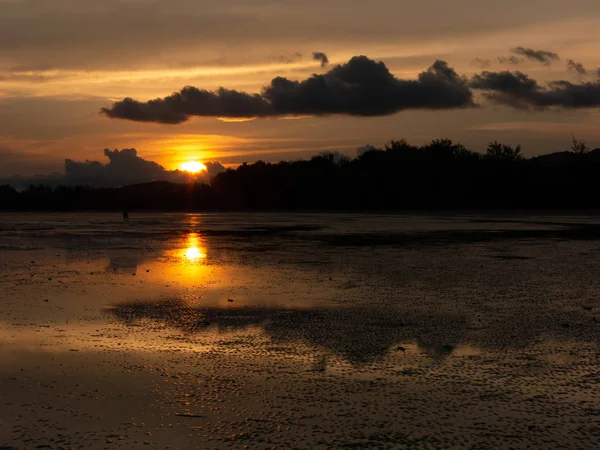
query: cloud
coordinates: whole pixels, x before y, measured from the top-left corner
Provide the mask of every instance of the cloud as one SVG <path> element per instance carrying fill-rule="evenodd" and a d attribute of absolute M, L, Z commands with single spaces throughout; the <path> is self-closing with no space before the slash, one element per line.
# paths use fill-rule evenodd
<path fill-rule="evenodd" d="M 303 57 L 303 55 L 299 52 L 295 52 L 290 56 L 280 55 L 273 58 L 273 60 L 278 61 L 276 62 L 291 63 L 298 61 L 300 61 Z"/>
<path fill-rule="evenodd" d="M 541 63 L 545 65 L 550 65 L 552 62 L 560 59 L 559 55 L 553 52 L 541 50 L 536 50 L 529 48 L 517 47 L 511 50 L 514 54 L 520 55 L 528 59 L 536 61 Z"/>
<path fill-rule="evenodd" d="M 582 76 L 587 74 L 587 71 L 582 64 L 574 61 L 568 58 L 567 63 L 567 69 L 570 71 L 574 71 L 578 73 L 578 74 Z"/>
<path fill-rule="evenodd" d="M 508 71 L 496 72 L 485 71 L 480 74 L 474 76 L 470 83 L 472 88 L 485 91 L 484 96 L 495 103 L 500 103 L 523 109 L 528 107 L 525 99 L 540 88 L 536 81 L 521 72 L 512 72 Z"/>
<path fill-rule="evenodd" d="M 40 169 L 37 175 L 25 176 L 16 175 L 0 177 L 0 184 L 9 184 L 16 188 L 24 188 L 31 184 L 42 184 L 51 186 L 66 185 L 81 185 L 97 187 L 115 187 L 157 181 L 169 181 L 175 183 L 204 182 L 209 183 L 215 175 L 227 169 L 219 162 L 215 161 L 204 161 L 207 170 L 198 174 L 192 174 L 177 170 L 169 170 L 157 163 L 139 157 L 136 149 L 132 148 L 119 150 L 104 149 L 104 156 L 108 158 L 108 163 L 103 163 L 99 161 L 77 161 L 70 159 L 64 160 L 64 173 L 56 172 L 48 173 L 48 164 L 28 160 L 28 154 L 0 147 L 0 158 L 23 169 L 33 166 Z"/>
<path fill-rule="evenodd" d="M 74 185 L 109 186 L 119 186 L 156 181 L 187 182 L 194 180 L 208 182 L 214 175 L 226 169 L 218 162 L 206 162 L 207 172 L 195 176 L 177 170 L 173 171 L 168 170 L 155 162 L 146 160 L 138 156 L 136 149 L 113 150 L 105 149 L 104 154 L 110 161 L 106 164 L 96 161 L 90 161 L 80 162 L 69 159 L 65 159 L 65 170 L 64 183 Z"/>
<path fill-rule="evenodd" d="M 142 122 L 153 122 L 169 124 L 178 124 L 186 121 L 192 116 L 232 118 L 241 118 L 264 117 L 272 115 L 272 109 L 264 97 L 258 94 L 252 94 L 221 88 L 216 91 L 209 91 L 189 86 L 165 98 L 152 100 L 144 103 L 128 98 L 115 103 L 109 108 L 102 108 L 101 112 L 111 118 L 119 118 Z"/>
<path fill-rule="evenodd" d="M 546 109 L 552 107 L 567 108 L 572 109 L 600 107 L 600 81 L 576 84 L 563 80 L 550 82 L 545 86 L 541 86 L 538 82 L 522 72 L 512 72 L 508 71 L 496 72 L 485 71 L 471 79 L 470 86 L 474 89 L 482 90 L 485 98 L 497 104 L 501 104 L 520 109 Z"/>
<path fill-rule="evenodd" d="M 478 67 L 483 68 L 487 68 L 491 66 L 491 61 L 487 59 L 484 59 L 477 57 L 472 60 L 471 59 L 471 64 Z"/>
<path fill-rule="evenodd" d="M 472 93 L 465 78 L 458 75 L 446 62 L 438 60 L 427 70 L 419 74 L 417 80 L 404 80 L 396 78 L 383 63 L 374 61 L 364 56 L 352 57 L 348 63 L 334 67 L 324 74 L 316 74 L 302 81 L 293 81 L 283 77 L 274 78 L 269 85 L 265 86 L 259 95 L 221 88 L 215 91 L 209 91 L 189 86 L 169 96 L 141 103 L 129 97 L 117 102 L 110 107 L 100 109 L 108 117 L 144 122 L 175 124 L 185 122 L 192 116 L 237 118 L 318 115 L 382 116 L 408 109 L 446 109 L 471 107 L 475 106 Z"/>
<path fill-rule="evenodd" d="M 313 52 L 312 56 L 313 60 L 319 61 L 321 63 L 321 67 L 326 68 L 329 64 L 329 59 L 327 55 L 325 53 L 321 52 Z"/>
<path fill-rule="evenodd" d="M 101 2 L 74 0 L 0 0 L 0 66 L 35 69 L 112 70 L 137 70 L 141 67 L 172 67 L 188 60 L 203 61 L 223 54 L 235 60 L 262 60 L 264 48 L 277 48 L 278 53 L 302 48 L 309 41 L 315 46 L 355 42 L 358 35 L 362 44 L 372 48 L 415 46 L 419 48 L 426 42 L 455 45 L 466 39 L 482 39 L 508 30 L 511 38 L 528 28 L 528 38 L 534 40 L 547 36 L 550 29 L 554 40 L 589 36 L 592 30 L 591 19 L 598 12 L 594 0 L 580 0 L 575 8 L 565 8 L 562 1 L 546 2 L 541 9 L 538 2 L 519 1 L 517 15 L 514 7 L 503 2 L 477 2 L 462 0 L 460 7 L 446 8 L 443 0 L 413 4 L 408 8 L 401 2 L 378 0 L 370 4 L 343 0 L 315 1 L 229 0 L 225 2 L 211 2 L 204 0 L 105 0 Z M 427 17 L 427 27 L 422 26 L 422 17 Z M 466 7 L 469 13 L 467 26 L 464 11 Z M 398 17 L 403 17 L 403 25 L 398 27 Z M 332 14 L 342 9 L 344 14 Z"/>
<path fill-rule="evenodd" d="M 63 79 L 67 76 L 63 74 L 57 74 L 49 75 L 38 73 L 32 73 L 13 71 L 9 71 L 5 73 L 0 73 L 0 82 L 16 82 L 23 81 L 37 83 L 44 83 L 48 82 Z"/>
<path fill-rule="evenodd" d="M 511 64 L 516 65 L 520 64 L 524 62 L 524 58 L 519 58 L 515 56 L 511 56 L 503 57 L 505 56 L 500 56 L 499 58 L 498 56 L 498 61 L 502 64 Z"/>
<path fill-rule="evenodd" d="M 224 172 L 226 169 L 220 162 L 216 161 L 206 161 L 204 163 L 207 169 L 206 172 L 210 179 L 219 173 Z"/>
<path fill-rule="evenodd" d="M 2 161 L 2 173 L 0 176 L 0 184 L 6 179 L 21 173 L 43 173 L 58 169 L 58 167 L 49 155 L 41 154 L 36 150 L 27 151 L 22 148 L 10 148 L 11 142 L 9 141 L 5 147 L 2 137 L 0 135 L 0 161 Z"/>

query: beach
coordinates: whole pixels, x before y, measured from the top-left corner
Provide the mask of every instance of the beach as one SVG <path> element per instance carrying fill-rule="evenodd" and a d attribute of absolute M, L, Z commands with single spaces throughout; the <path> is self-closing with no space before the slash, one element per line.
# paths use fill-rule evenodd
<path fill-rule="evenodd" d="M 64 448 L 259 449 L 454 449 L 599 448 L 600 442 L 599 340 L 600 336 L 600 242 L 595 215 L 517 214 L 286 214 L 232 213 L 182 214 L 130 212 L 131 221 L 123 222 L 119 213 L 0 214 L 0 449 Z"/>

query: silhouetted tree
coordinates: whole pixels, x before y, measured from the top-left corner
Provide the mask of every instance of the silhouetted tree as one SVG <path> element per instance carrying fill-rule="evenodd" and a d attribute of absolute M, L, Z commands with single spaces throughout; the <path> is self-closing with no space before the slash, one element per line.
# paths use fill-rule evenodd
<path fill-rule="evenodd" d="M 435 139 L 423 146 L 413 146 L 403 139 L 389 141 L 380 149 L 369 145 L 358 149 L 354 160 L 335 152 L 326 152 L 307 160 L 245 163 L 234 169 L 229 169 L 216 175 L 210 185 L 200 183 L 180 184 L 163 181 L 115 188 L 93 188 L 82 186 L 57 186 L 33 185 L 20 192 L 9 186 L 0 186 L 0 210 L 171 210 L 382 210 L 460 208 L 597 208 L 600 204 L 600 149 L 591 152 L 584 142 L 573 138 L 572 150 L 528 159 L 522 156 L 520 146 L 512 147 L 495 141 L 490 143 L 484 156 L 448 139 Z"/>
<path fill-rule="evenodd" d="M 585 154 L 589 153 L 590 149 L 586 145 L 585 141 L 576 139 L 574 135 L 572 135 L 572 142 L 571 151 L 575 154 L 581 156 L 585 155 Z"/>
<path fill-rule="evenodd" d="M 506 161 L 512 162 L 522 160 L 521 150 L 521 146 L 519 144 L 514 148 L 510 146 L 501 144 L 496 141 L 489 143 L 486 153 L 485 158 L 489 160 Z"/>

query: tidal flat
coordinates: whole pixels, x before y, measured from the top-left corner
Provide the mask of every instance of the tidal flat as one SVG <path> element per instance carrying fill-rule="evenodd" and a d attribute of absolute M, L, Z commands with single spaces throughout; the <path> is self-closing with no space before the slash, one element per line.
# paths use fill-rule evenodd
<path fill-rule="evenodd" d="M 117 213 L 0 214 L 0 449 L 209 449 L 483 449 L 600 448 L 600 216 L 541 214 L 201 214 L 131 213 L 127 223 Z"/>

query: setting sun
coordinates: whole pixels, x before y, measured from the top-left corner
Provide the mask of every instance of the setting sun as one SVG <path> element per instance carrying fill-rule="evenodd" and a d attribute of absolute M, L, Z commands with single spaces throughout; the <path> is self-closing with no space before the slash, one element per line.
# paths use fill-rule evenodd
<path fill-rule="evenodd" d="M 182 163 L 179 168 L 179 170 L 188 172 L 192 173 L 196 173 L 207 170 L 207 167 L 203 163 L 196 161 L 190 161 L 188 162 Z"/>

